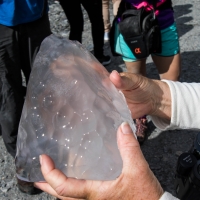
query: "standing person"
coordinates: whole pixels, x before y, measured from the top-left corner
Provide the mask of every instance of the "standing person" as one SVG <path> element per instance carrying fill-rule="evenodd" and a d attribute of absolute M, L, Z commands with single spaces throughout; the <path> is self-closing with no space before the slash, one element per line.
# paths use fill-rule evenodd
<path fill-rule="evenodd" d="M 2 135 L 7 151 L 14 158 L 16 154 L 16 145 L 18 129 L 20 119 L 23 105 L 25 92 L 22 86 L 22 79 L 21 70 L 23 71 L 27 84 L 29 79 L 32 64 L 42 41 L 46 37 L 51 34 L 49 21 L 48 17 L 47 0 L 10 0 L 6 1 L 1 1 L 0 6 L 0 124 Z"/>
<path fill-rule="evenodd" d="M 102 65 L 108 65 L 111 61 L 111 60 L 110 56 L 105 56 L 103 52 L 104 40 L 104 29 L 102 11 L 102 0 L 75 0 L 69 1 L 63 0 L 59 0 L 60 4 L 62 7 L 65 13 L 70 25 L 70 30 L 69 39 L 72 40 L 76 40 L 82 43 L 82 34 L 84 26 L 84 22 L 82 10 L 81 5 L 84 7 L 88 14 L 91 23 L 92 35 L 94 47 L 94 55 Z"/>
<path fill-rule="evenodd" d="M 110 0 L 102 0 L 103 13 L 104 27 L 104 40 L 107 41 L 109 40 L 109 34 L 111 26 L 110 19 L 110 15 L 109 8 Z M 121 1 L 122 0 L 112 0 L 113 8 L 113 15 L 116 16 L 117 14 L 118 8 Z"/>
<path fill-rule="evenodd" d="M 160 79 L 165 79 L 174 81 L 178 81 L 180 73 L 180 66 L 181 68 L 180 59 L 180 54 L 179 41 L 176 24 L 174 20 L 174 15 L 171 0 L 155 0 L 156 4 L 156 9 L 155 13 L 158 21 L 158 24 L 161 30 L 161 43 L 162 49 L 161 53 L 157 53 L 151 54 L 153 60 L 156 66 L 160 76 Z M 123 59 L 127 68 L 127 71 L 132 73 L 139 74 L 146 76 L 146 58 L 141 59 L 137 59 L 132 52 L 126 43 L 122 35 L 119 30 L 118 26 L 118 22 L 120 21 L 121 16 L 119 16 L 118 21 L 114 24 L 115 28 L 114 45 L 114 51 L 122 56 Z M 137 130 L 136 134 L 141 145 L 145 140 L 147 128 L 147 121 L 146 116 L 140 116 L 136 121 Z M 145 4 L 152 8 L 154 1 L 152 0 L 148 0 L 144 2 L 143 0 L 122 0 L 120 6 L 123 4 L 133 6 L 138 9 Z"/>

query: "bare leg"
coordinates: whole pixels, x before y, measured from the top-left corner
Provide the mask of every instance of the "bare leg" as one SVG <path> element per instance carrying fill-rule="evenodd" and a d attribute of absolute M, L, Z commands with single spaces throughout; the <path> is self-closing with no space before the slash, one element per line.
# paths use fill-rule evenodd
<path fill-rule="evenodd" d="M 126 62 L 125 60 L 125 64 L 127 68 L 127 71 L 131 73 L 140 74 L 144 76 L 146 76 L 146 59 L 143 59 L 138 61 L 132 62 Z"/>
<path fill-rule="evenodd" d="M 177 55 L 169 57 L 164 57 L 153 55 L 152 58 L 158 70 L 160 77 L 160 79 L 165 79 L 174 81 L 178 81 L 179 79 L 181 67 L 181 63 L 180 54 L 177 54 Z"/>
<path fill-rule="evenodd" d="M 110 20 L 109 5 L 109 0 L 102 0 L 102 9 L 103 13 L 104 27 L 104 32 L 108 32 L 110 31 L 111 23 L 110 25 Z"/>
<path fill-rule="evenodd" d="M 113 15 L 116 16 L 118 11 L 119 3 L 120 5 L 121 0 L 112 0 L 113 4 Z"/>

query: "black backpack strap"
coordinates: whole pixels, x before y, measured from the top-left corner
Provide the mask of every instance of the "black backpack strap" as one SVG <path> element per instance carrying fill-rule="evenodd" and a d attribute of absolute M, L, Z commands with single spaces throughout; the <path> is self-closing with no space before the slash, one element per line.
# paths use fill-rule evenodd
<path fill-rule="evenodd" d="M 152 4 L 155 11 L 156 10 L 157 4 L 157 0 L 152 0 Z"/>

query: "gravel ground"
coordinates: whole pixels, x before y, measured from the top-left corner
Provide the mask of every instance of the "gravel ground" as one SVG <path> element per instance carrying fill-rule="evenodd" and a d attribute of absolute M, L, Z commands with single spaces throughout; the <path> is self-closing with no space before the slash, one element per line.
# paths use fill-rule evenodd
<path fill-rule="evenodd" d="M 149 123 L 150 126 L 148 139 L 141 148 L 151 168 L 165 190 L 174 194 L 174 180 L 175 168 L 178 156 L 182 153 L 189 150 L 193 142 L 197 132 L 188 130 L 184 130 L 168 131 L 162 132 L 155 128 L 150 120 Z M 200 17 L 199 13 L 200 7 L 200 0 L 193 0 L 189 1 L 183 0 L 173 0 L 176 21 L 180 38 L 180 43 L 182 62 L 181 82 L 200 82 L 200 25 Z M 0 200 L 52 200 L 56 198 L 44 193 L 39 195 L 31 196 L 26 195 L 19 192 L 16 186 L 14 162 L 11 156 L 7 153 L 1 136 L 0 137 Z M 69 25 L 59 3 L 49 0 L 50 5 L 50 9 L 49 13 L 52 30 L 53 33 L 60 36 L 67 37 L 69 33 Z M 84 19 L 85 21 L 83 37 L 83 44 L 88 50 L 92 50 L 93 47 L 90 29 L 90 23 L 87 15 L 84 11 Z M 125 67 L 120 57 L 114 58 L 112 56 L 112 63 L 107 67 L 108 71 L 115 69 L 119 71 L 125 71 Z M 147 61 L 147 73 L 148 77 L 158 79 L 158 75 L 155 67 L 150 57 Z M 105 53 L 111 55 L 108 43 L 105 43 Z"/>

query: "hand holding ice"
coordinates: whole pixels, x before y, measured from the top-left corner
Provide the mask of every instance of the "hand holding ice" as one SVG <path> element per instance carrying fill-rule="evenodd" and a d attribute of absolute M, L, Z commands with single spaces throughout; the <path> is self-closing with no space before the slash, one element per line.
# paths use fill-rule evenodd
<path fill-rule="evenodd" d="M 62 171 L 69 177 L 98 180 L 111 180 L 120 175 L 122 167 L 122 161 L 117 146 L 116 135 L 117 129 L 123 121 L 127 121 L 135 132 L 135 127 L 132 120 L 130 112 L 123 96 L 114 86 L 109 79 L 109 74 L 101 64 L 88 52 L 78 43 L 56 37 L 52 35 L 43 41 L 41 48 L 35 60 L 28 86 L 27 93 L 19 128 L 17 143 L 16 168 L 17 175 L 20 179 L 33 182 L 44 180 L 40 170 L 39 157 L 40 154 L 47 154 L 54 160 L 56 167 Z"/>

